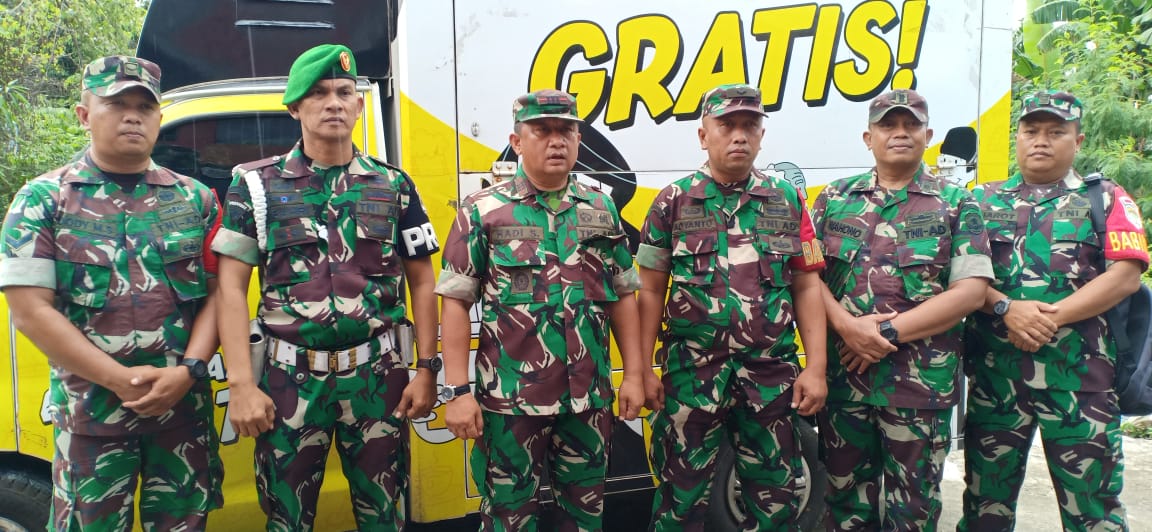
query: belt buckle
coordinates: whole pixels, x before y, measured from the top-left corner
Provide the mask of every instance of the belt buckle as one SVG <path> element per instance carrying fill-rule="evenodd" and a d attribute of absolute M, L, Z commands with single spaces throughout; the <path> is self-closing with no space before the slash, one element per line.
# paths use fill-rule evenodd
<path fill-rule="evenodd" d="M 339 357 L 340 351 L 330 351 L 327 353 L 328 357 L 328 372 L 335 372 L 339 370 Z"/>

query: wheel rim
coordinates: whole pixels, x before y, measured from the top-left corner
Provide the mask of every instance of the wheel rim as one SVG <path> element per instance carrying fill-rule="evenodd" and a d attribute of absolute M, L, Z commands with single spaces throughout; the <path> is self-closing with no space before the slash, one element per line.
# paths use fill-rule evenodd
<path fill-rule="evenodd" d="M 0 516 L 0 532 L 27 532 L 28 529 L 16 522 L 10 519 Z"/>
<path fill-rule="evenodd" d="M 728 479 L 726 484 L 728 493 L 728 510 L 737 523 L 743 522 L 746 514 L 742 499 L 742 489 L 734 466 L 728 474 Z M 802 476 L 796 479 L 799 498 L 796 517 L 800 516 L 805 510 L 809 500 L 811 489 L 811 472 L 807 460 L 801 460 L 801 470 Z"/>

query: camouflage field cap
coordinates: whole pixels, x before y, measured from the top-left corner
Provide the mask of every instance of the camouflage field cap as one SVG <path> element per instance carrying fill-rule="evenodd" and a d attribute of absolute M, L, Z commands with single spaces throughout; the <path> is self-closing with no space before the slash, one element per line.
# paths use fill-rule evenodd
<path fill-rule="evenodd" d="M 1082 118 L 1083 110 L 1082 102 L 1075 96 L 1067 92 L 1052 90 L 1042 90 L 1025 97 L 1022 103 L 1021 120 L 1039 113 L 1049 113 L 1069 122 L 1078 122 Z"/>
<path fill-rule="evenodd" d="M 869 123 L 873 124 L 879 121 L 892 110 L 900 108 L 908 110 L 919 120 L 924 123 L 928 123 L 928 108 L 926 100 L 914 90 L 908 89 L 896 89 L 881 95 L 872 100 L 869 107 Z"/>
<path fill-rule="evenodd" d="M 575 98 L 571 95 L 563 91 L 552 89 L 544 89 L 519 96 L 514 102 L 513 107 L 514 123 L 543 118 L 558 118 L 567 120 L 582 121 L 578 116 Z"/>
<path fill-rule="evenodd" d="M 161 71 L 158 65 L 147 60 L 129 56 L 109 56 L 100 58 L 88 64 L 84 70 L 82 80 L 82 90 L 90 91 L 94 95 L 103 97 L 115 95 L 131 87 L 144 87 L 159 103 L 161 91 L 160 87 Z"/>
<path fill-rule="evenodd" d="M 769 116 L 763 109 L 760 90 L 748 84 L 725 84 L 717 87 L 707 92 L 703 98 L 703 116 L 719 117 L 733 112 L 742 111 L 754 112 L 763 116 Z"/>
<path fill-rule="evenodd" d="M 291 67 L 282 103 L 288 105 L 302 98 L 318 80 L 341 78 L 356 79 L 357 74 L 356 61 L 351 51 L 347 46 L 334 44 L 322 44 L 305 51 L 295 60 Z"/>

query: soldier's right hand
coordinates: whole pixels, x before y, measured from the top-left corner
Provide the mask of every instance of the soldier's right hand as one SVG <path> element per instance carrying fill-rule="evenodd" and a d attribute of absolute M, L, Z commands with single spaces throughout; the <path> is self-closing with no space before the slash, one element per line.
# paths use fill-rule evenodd
<path fill-rule="evenodd" d="M 239 435 L 253 437 L 272 428 L 275 420 L 275 407 L 272 399 L 254 384 L 230 384 L 230 390 L 228 414 L 233 427 Z"/>
<path fill-rule="evenodd" d="M 481 410 L 473 394 L 466 394 L 449 401 L 446 405 L 445 422 L 450 432 L 458 438 L 463 439 L 472 439 L 479 438 L 483 432 L 483 420 Z"/>
<path fill-rule="evenodd" d="M 663 408 L 665 398 L 663 386 L 661 379 L 656 375 L 654 371 L 649 370 L 644 373 L 643 384 L 645 396 L 645 401 L 644 406 L 650 410 L 657 411 Z"/>
<path fill-rule="evenodd" d="M 1058 331 L 1058 325 L 1051 319 L 1051 315 L 1057 311 L 1057 306 L 1033 300 L 1013 300 L 1004 317 L 1004 322 L 1008 329 L 1010 338 L 1017 347 L 1026 351 L 1035 352 L 1041 345 L 1049 343 Z"/>
<path fill-rule="evenodd" d="M 898 348 L 882 336 L 879 331 L 879 324 L 884 321 L 893 319 L 898 315 L 897 311 L 889 313 L 865 315 L 853 318 L 837 331 L 846 344 L 848 350 L 863 358 L 870 363 L 878 362 L 892 352 Z"/>
<path fill-rule="evenodd" d="M 146 395 L 151 389 L 151 383 L 147 382 L 136 384 L 132 384 L 138 375 L 136 371 L 131 368 L 125 367 L 121 374 L 115 377 L 108 387 L 124 403 L 135 401 Z"/>

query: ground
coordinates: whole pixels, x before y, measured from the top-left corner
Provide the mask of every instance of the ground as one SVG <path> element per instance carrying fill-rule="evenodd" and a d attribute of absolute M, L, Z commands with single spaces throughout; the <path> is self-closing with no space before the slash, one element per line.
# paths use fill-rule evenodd
<path fill-rule="evenodd" d="M 1057 501 L 1048 475 L 1042 447 L 1037 435 L 1030 450 L 1028 471 L 1017 508 L 1017 532 L 1050 532 L 1062 530 Z M 1133 532 L 1152 531 L 1152 506 L 1148 502 L 1152 496 L 1152 440 L 1124 437 L 1123 448 L 1125 455 L 1124 488 L 1121 498 L 1126 507 L 1130 528 Z M 942 488 L 944 500 L 943 514 L 939 524 L 939 531 L 954 531 L 961 514 L 961 500 L 964 487 L 963 470 L 964 466 L 963 451 L 954 450 L 948 457 Z"/>

